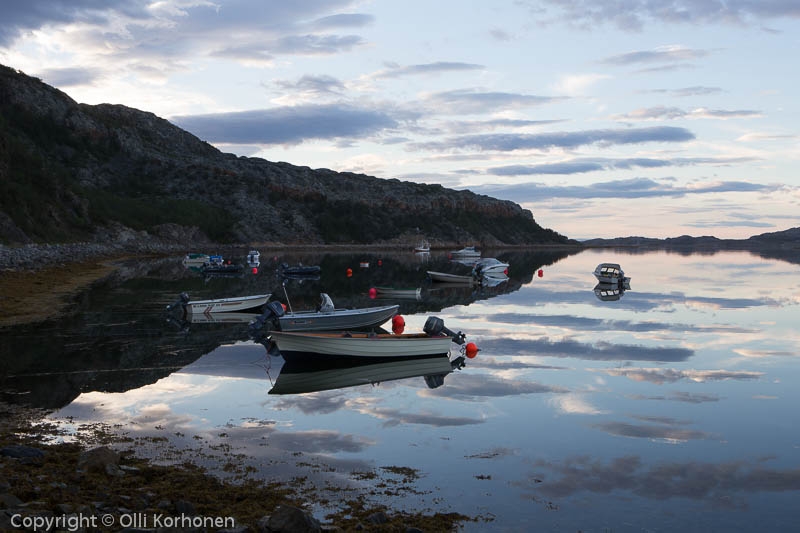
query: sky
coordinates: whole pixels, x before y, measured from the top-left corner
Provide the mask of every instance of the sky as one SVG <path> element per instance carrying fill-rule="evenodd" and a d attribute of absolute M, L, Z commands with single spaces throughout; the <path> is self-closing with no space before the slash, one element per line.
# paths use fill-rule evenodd
<path fill-rule="evenodd" d="M 511 0 L 507 1 L 183 0 L 1 0 L 0 5 L 0 62 L 59 88 L 78 102 L 123 104 L 162 116 L 225 152 L 306 166 L 442 185 L 511 200 L 530 210 L 539 224 L 574 239 L 638 236 L 662 238 L 684 235 L 741 238 L 800 226 L 800 0 Z"/>

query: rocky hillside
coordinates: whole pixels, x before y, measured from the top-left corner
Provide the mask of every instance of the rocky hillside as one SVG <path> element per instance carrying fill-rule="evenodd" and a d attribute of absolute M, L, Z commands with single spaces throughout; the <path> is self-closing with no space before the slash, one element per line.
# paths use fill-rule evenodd
<path fill-rule="evenodd" d="M 197 242 L 202 239 L 232 243 L 262 242 L 301 243 L 367 243 L 412 242 L 422 235 L 435 243 L 523 244 L 568 242 L 566 237 L 538 225 L 530 212 L 515 204 L 466 191 L 449 190 L 442 187 L 304 167 L 223 153 L 187 132 L 150 113 L 118 105 L 80 105 L 60 91 L 11 68 L 0 66 L 0 243 L 63 242 L 98 239 L 98 231 L 107 237 L 111 228 L 125 228 L 175 242 Z"/>

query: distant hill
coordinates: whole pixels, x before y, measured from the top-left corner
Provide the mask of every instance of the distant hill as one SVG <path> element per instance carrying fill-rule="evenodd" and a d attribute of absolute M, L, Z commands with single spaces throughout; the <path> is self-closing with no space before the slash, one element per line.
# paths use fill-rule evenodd
<path fill-rule="evenodd" d="M 581 241 L 585 247 L 623 247 L 654 248 L 741 249 L 760 249 L 771 248 L 794 249 L 800 250 L 800 227 L 787 230 L 756 235 L 746 239 L 721 239 L 711 236 L 692 237 L 686 235 L 673 238 L 659 239 L 634 236 L 608 239 L 593 239 Z"/>
<path fill-rule="evenodd" d="M 16 70 L 0 65 L 0 243 L 69 242 L 134 231 L 192 244 L 206 240 L 225 243 L 270 242 L 293 244 L 414 242 L 420 235 L 435 243 L 473 243 L 485 245 L 567 244 L 568 238 L 538 225 L 529 211 L 512 202 L 443 187 L 298 166 L 226 154 L 156 115 L 120 105 L 80 105 L 62 92 Z"/>

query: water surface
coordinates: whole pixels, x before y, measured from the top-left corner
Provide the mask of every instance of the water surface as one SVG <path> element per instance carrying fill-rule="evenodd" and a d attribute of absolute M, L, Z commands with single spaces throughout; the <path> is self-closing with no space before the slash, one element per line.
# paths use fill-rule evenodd
<path fill-rule="evenodd" d="M 306 474 L 315 485 L 368 489 L 382 482 L 394 508 L 460 512 L 490 521 L 465 524 L 465 530 L 642 531 L 791 531 L 800 519 L 800 430 L 797 423 L 800 344 L 800 269 L 797 261 L 764 258 L 741 251 L 696 255 L 661 252 L 587 251 L 578 254 L 493 251 L 492 255 L 511 263 L 511 280 L 493 288 L 437 288 L 425 282 L 425 269 L 459 271 L 443 253 L 426 258 L 407 254 L 272 256 L 262 249 L 262 269 L 239 278 L 206 280 L 180 267 L 179 258 L 127 265 L 116 277 L 82 296 L 77 315 L 67 320 L 0 331 L 3 399 L 54 408 L 53 418 L 76 428 L 85 423 L 105 423 L 135 439 L 147 439 L 153 456 L 167 462 L 175 449 L 192 450 L 197 462 L 235 461 L 252 466 L 250 474 L 270 479 Z M 283 289 L 271 267 L 282 261 L 323 265 L 322 278 L 285 285 L 293 307 L 312 307 L 323 290 L 340 306 L 368 306 L 391 301 L 369 299 L 370 286 L 423 287 L 422 300 L 399 300 L 408 332 L 420 331 L 427 316 L 440 316 L 450 328 L 464 331 L 482 350 L 466 366 L 433 383 L 419 376 L 300 394 L 269 394 L 285 363 L 249 336 L 247 323 L 167 323 L 162 309 L 184 291 L 197 298 L 273 292 L 285 301 Z M 631 278 L 631 289 L 610 300 L 595 293 L 593 270 L 599 262 L 619 262 Z M 397 467 L 411 467 L 419 475 L 409 483 Z"/>

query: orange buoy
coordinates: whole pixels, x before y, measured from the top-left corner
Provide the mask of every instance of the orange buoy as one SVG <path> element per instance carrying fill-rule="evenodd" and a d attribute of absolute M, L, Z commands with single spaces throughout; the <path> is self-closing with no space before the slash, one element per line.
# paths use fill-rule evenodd
<path fill-rule="evenodd" d="M 398 334 L 398 335 L 403 333 L 405 325 L 405 320 L 400 314 L 393 316 L 392 321 L 392 329 L 393 333 Z"/>
<path fill-rule="evenodd" d="M 479 349 L 475 343 L 470 342 L 466 344 L 465 349 L 465 353 L 467 358 L 475 358 L 479 351 Z"/>

